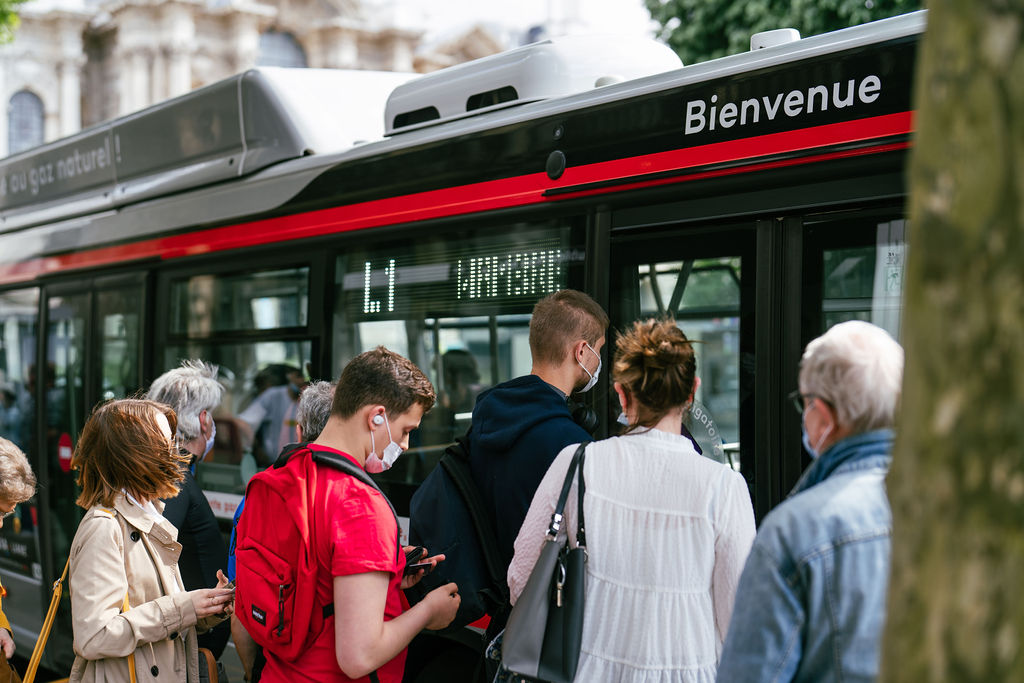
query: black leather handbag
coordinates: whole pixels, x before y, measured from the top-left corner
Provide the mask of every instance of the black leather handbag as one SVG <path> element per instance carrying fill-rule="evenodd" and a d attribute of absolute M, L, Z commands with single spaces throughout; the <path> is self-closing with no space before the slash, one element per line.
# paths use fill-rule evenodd
<path fill-rule="evenodd" d="M 587 442 L 579 446 L 572 459 L 538 560 L 521 595 L 512 610 L 504 634 L 502 646 L 502 666 L 509 671 L 529 678 L 552 683 L 571 683 L 575 677 L 580 653 L 584 611 L 587 556 L 583 504 L 585 488 L 583 465 Z M 569 549 L 567 534 L 560 534 L 564 511 L 574 474 L 578 475 L 578 514 L 577 547 Z"/>

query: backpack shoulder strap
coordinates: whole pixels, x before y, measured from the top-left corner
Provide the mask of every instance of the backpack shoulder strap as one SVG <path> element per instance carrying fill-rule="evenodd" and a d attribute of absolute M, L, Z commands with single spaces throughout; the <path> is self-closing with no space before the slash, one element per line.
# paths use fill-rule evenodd
<path fill-rule="evenodd" d="M 508 588 L 496 539 L 496 534 L 491 527 L 482 496 L 471 474 L 469 452 L 467 445 L 467 435 L 459 438 L 445 450 L 440 463 L 458 490 L 469 512 L 492 586 L 504 602 L 508 600 Z"/>
<path fill-rule="evenodd" d="M 308 449 L 308 442 L 301 442 L 299 443 L 290 443 L 285 445 L 278 457 L 272 465 L 273 469 L 277 469 L 285 466 L 291 458 L 292 456 L 301 451 Z"/>
<path fill-rule="evenodd" d="M 401 551 L 400 535 L 401 531 L 398 517 L 392 503 L 376 482 L 362 469 L 346 458 L 335 453 L 316 450 L 311 449 L 313 461 L 317 464 L 327 466 L 345 473 L 378 491 L 387 503 L 395 519 L 397 532 L 396 547 L 396 562 Z"/>

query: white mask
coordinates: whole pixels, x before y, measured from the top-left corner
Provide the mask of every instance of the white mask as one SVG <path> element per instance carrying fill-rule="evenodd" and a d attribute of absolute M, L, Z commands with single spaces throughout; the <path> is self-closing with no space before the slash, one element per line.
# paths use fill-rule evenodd
<path fill-rule="evenodd" d="M 198 459 L 201 461 L 205 459 L 205 458 L 212 449 L 214 445 L 216 434 L 216 423 L 211 419 L 211 433 L 206 442 L 205 449 L 203 455 Z"/>
<path fill-rule="evenodd" d="M 590 378 L 586 385 L 578 391 L 581 393 L 591 390 L 596 384 L 601 371 L 602 363 L 600 355 L 587 343 L 585 342 L 586 347 L 598 357 L 599 364 L 593 374 L 585 367 L 581 361 L 577 360 L 578 363 L 584 370 Z"/>
<path fill-rule="evenodd" d="M 389 444 L 385 448 L 381 456 L 377 456 L 375 444 L 374 430 L 371 430 L 371 452 L 368 456 L 365 463 L 365 470 L 370 473 L 375 474 L 385 471 L 391 468 L 394 463 L 403 451 L 400 445 L 393 441 L 390 430 L 389 422 L 385 413 L 384 418 L 384 423 L 388 432 Z"/>

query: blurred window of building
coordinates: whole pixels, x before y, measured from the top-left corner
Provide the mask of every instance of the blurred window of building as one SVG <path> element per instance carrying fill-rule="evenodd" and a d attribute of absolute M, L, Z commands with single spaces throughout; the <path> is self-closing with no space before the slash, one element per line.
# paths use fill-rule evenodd
<path fill-rule="evenodd" d="M 307 61 L 305 52 L 292 33 L 269 30 L 261 34 L 259 44 L 259 53 L 256 66 L 297 67 L 307 67 Z"/>
<path fill-rule="evenodd" d="M 13 154 L 42 144 L 44 140 L 44 110 L 42 100 L 32 92 L 25 90 L 21 90 L 13 95 L 10 100 L 8 112 L 8 153 Z"/>

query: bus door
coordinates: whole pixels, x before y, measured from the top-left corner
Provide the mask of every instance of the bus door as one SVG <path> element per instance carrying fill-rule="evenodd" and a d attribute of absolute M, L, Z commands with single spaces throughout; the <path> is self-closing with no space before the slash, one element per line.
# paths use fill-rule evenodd
<path fill-rule="evenodd" d="M 141 367 L 144 359 L 142 337 L 145 285 L 143 275 L 132 275 L 53 284 L 45 288 L 42 363 L 30 364 L 26 374 L 37 437 L 32 448 L 32 464 L 40 484 L 38 493 L 42 569 L 38 572 L 45 578 L 32 604 L 33 619 L 22 624 L 37 633 L 49 600 L 51 583 L 62 571 L 83 511 L 75 503 L 79 492 L 71 466 L 71 457 L 81 431 L 93 407 L 101 401 L 135 394 L 141 390 Z M 63 628 L 57 628 L 53 636 L 59 639 L 70 635 L 70 611 L 62 609 Z M 60 655 L 71 652 L 70 642 L 46 649 L 61 664 Z M 31 647 L 34 636 L 28 643 L 19 643 L 19 647 Z"/>
<path fill-rule="evenodd" d="M 728 465 L 743 474 L 751 488 L 759 516 L 763 514 L 758 503 L 767 504 L 767 495 L 758 496 L 757 477 L 765 467 L 754 447 L 755 287 L 755 258 L 758 227 L 752 222 L 746 225 L 659 228 L 654 230 L 619 229 L 612 232 L 609 309 L 613 330 L 625 330 L 634 320 L 671 315 L 694 345 L 700 382 L 691 413 L 684 422 L 705 456 Z M 617 399 L 609 398 L 607 421 L 614 432 L 620 409 Z M 609 358 L 614 356 L 614 339 L 609 339 Z"/>

